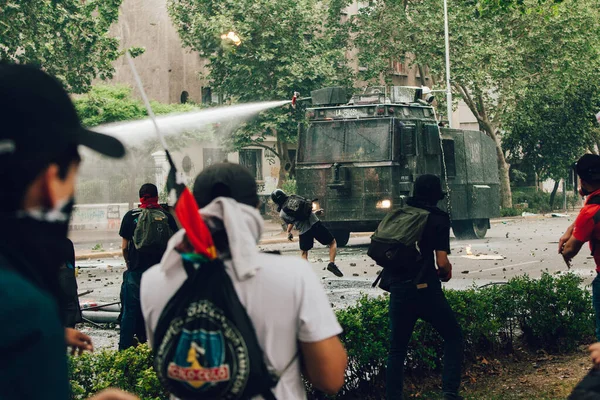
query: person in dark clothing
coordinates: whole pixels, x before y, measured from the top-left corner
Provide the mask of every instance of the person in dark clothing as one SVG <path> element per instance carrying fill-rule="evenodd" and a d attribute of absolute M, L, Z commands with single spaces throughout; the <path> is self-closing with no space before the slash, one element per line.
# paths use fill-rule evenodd
<path fill-rule="evenodd" d="M 123 218 L 119 233 L 122 238 L 122 249 L 127 268 L 123 276 L 123 283 L 121 289 L 122 315 L 120 321 L 120 333 L 119 350 L 126 349 L 135 345 L 134 336 L 139 344 L 147 341 L 140 302 L 140 285 L 142 274 L 151 267 L 159 263 L 166 248 L 158 248 L 154 251 L 139 251 L 134 244 L 134 234 L 137 228 L 138 220 L 144 209 L 157 209 L 163 212 L 167 218 L 167 222 L 171 230 L 171 234 L 178 230 L 177 223 L 171 214 L 158 204 L 158 189 L 154 184 L 146 183 L 139 189 L 140 204 L 138 208 L 128 211 Z"/>
<path fill-rule="evenodd" d="M 292 229 L 295 227 L 299 232 L 299 245 L 301 252 L 301 257 L 308 261 L 308 252 L 313 248 L 315 240 L 324 245 L 329 247 L 329 253 L 330 261 L 326 269 L 338 277 L 343 277 L 343 273 L 334 262 L 337 254 L 337 243 L 334 237 L 328 229 L 322 224 L 317 215 L 322 215 L 323 209 L 311 213 L 308 219 L 302 220 L 297 220 L 284 212 L 283 207 L 289 197 L 282 189 L 277 189 L 271 193 L 271 199 L 278 206 L 277 210 L 280 214 L 280 216 L 287 226 L 288 240 L 293 241 Z"/>
<path fill-rule="evenodd" d="M 0 64 L 0 118 L 4 126 L 0 130 L 0 177 L 3 187 L 0 191 L 0 226 L 0 324 L 3 328 L 0 332 L 0 400 L 42 399 L 65 400 L 71 398 L 68 378 L 66 344 L 80 348 L 89 348 L 89 337 L 74 330 L 65 329 L 61 323 L 60 312 L 62 306 L 59 268 L 69 256 L 65 242 L 72 210 L 75 184 L 80 158 L 77 146 L 84 145 L 107 156 L 121 157 L 125 151 L 121 143 L 114 138 L 84 129 L 81 125 L 72 102 L 60 83 L 36 67 L 22 65 Z M 112 392 L 101 395 L 97 399 L 131 399 Z"/>
<path fill-rule="evenodd" d="M 450 251 L 450 241 L 449 237 L 450 223 L 449 215 L 437 207 L 437 202 L 444 198 L 445 194 L 442 190 L 440 180 L 436 175 L 419 175 L 414 184 L 414 195 L 406 201 L 409 206 L 425 209 L 430 212 L 419 246 L 424 259 L 417 265 L 400 268 L 383 268 L 380 287 L 390 292 L 390 306 L 389 313 L 391 333 L 391 344 L 387 366 L 386 392 L 388 400 L 401 400 L 403 396 L 403 371 L 408 346 L 416 321 L 421 319 L 431 324 L 440 334 L 444 340 L 444 367 L 442 379 L 442 387 L 445 400 L 462 399 L 458 394 L 460 384 L 463 355 L 463 338 L 461 329 L 443 293 L 440 281 L 447 282 L 452 278 L 452 266 L 448 259 Z"/>
<path fill-rule="evenodd" d="M 75 262 L 75 254 L 73 242 L 70 239 L 66 238 L 64 244 L 66 248 L 67 259 L 63 265 L 59 268 L 59 278 L 61 289 L 61 302 L 63 305 L 61 309 L 61 317 L 64 326 L 68 328 L 74 328 L 76 324 L 82 322 L 82 318 L 77 289 L 78 289 L 76 277 Z"/>

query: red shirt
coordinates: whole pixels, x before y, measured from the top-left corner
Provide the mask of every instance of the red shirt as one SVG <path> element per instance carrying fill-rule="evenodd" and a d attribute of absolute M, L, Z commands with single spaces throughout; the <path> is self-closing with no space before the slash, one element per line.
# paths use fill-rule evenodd
<path fill-rule="evenodd" d="M 596 264 L 596 271 L 600 273 L 600 224 L 595 224 L 594 217 L 600 210 L 600 205 L 596 204 L 588 204 L 591 198 L 596 196 L 600 196 L 600 190 L 597 190 L 589 195 L 584 206 L 581 210 L 574 224 L 573 236 L 580 242 L 590 242 L 590 248 L 593 252 L 594 260 Z"/>

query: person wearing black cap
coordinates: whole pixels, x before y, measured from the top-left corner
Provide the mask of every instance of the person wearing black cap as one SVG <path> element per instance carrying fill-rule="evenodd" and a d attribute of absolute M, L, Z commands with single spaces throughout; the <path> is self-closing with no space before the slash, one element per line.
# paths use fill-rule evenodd
<path fill-rule="evenodd" d="M 592 284 L 593 303 L 596 316 L 596 338 L 600 341 L 600 227 L 598 223 L 600 219 L 600 155 L 586 154 L 577 161 L 575 169 L 580 181 L 580 194 L 587 197 L 584 205 L 575 221 L 560 239 L 558 250 L 569 267 L 571 261 L 579 252 L 585 242 L 589 243 L 596 266 L 597 275 Z"/>
<path fill-rule="evenodd" d="M 0 324 L 3 328 L 0 333 L 0 399 L 69 399 L 70 394 L 67 370 L 66 343 L 80 349 L 91 349 L 91 339 L 75 330 L 63 328 L 59 314 L 62 296 L 59 281 L 59 268 L 69 258 L 68 247 L 64 245 L 74 201 L 74 187 L 80 159 L 77 146 L 83 145 L 110 157 L 122 157 L 125 152 L 123 145 L 115 138 L 84 129 L 81 125 L 71 100 L 59 82 L 37 68 L 23 65 L 0 64 L 0 118 L 2 125 L 0 132 L 0 203 L 3 207 L 0 216 Z M 110 396 L 105 398 L 132 398 Z"/>
<path fill-rule="evenodd" d="M 448 258 L 450 251 L 450 222 L 449 215 L 437 207 L 437 203 L 445 197 L 439 177 L 428 174 L 417 177 L 414 185 L 413 196 L 407 200 L 407 205 L 425 210 L 429 212 L 421 239 L 418 243 L 423 262 L 413 267 L 407 266 L 400 268 L 383 268 L 380 287 L 390 292 L 390 308 L 389 313 L 391 332 L 390 340 L 391 344 L 387 365 L 386 400 L 401 400 L 403 396 L 403 377 L 404 363 L 409 342 L 417 319 L 421 319 L 431 323 L 444 339 L 444 367 L 442 377 L 442 388 L 445 400 L 463 399 L 458 394 L 460 384 L 463 355 L 463 338 L 461 329 L 449 304 L 446 299 L 440 283 L 449 281 L 452 276 L 452 266 Z"/>
<path fill-rule="evenodd" d="M 281 375 L 278 383 L 273 389 L 273 395 L 279 399 L 307 399 L 301 372 L 303 363 L 306 378 L 315 388 L 328 393 L 335 393 L 343 386 L 347 357 L 338 336 L 342 331 L 321 283 L 308 263 L 300 258 L 263 253 L 256 248 L 262 233 L 264 222 L 258 210 L 259 200 L 255 179 L 244 166 L 231 163 L 219 163 L 204 169 L 198 176 L 194 184 L 193 193 L 203 218 L 211 232 L 218 255 L 222 259 L 239 299 L 253 324 L 260 347 L 269 366 Z M 193 257 L 193 251 L 186 238 L 184 230 L 180 230 L 172 238 L 160 264 L 151 268 L 142 276 L 141 291 L 141 302 L 150 347 L 155 345 L 154 336 L 160 318 L 168 302 L 187 279 L 182 259 Z"/>
<path fill-rule="evenodd" d="M 292 229 L 295 227 L 299 232 L 299 245 L 301 252 L 301 257 L 308 261 L 308 252 L 313 248 L 315 240 L 324 245 L 329 247 L 329 262 L 326 269 L 338 277 L 343 277 L 343 273 L 335 263 L 335 259 L 337 254 L 337 243 L 334 237 L 328 229 L 322 223 L 317 216 L 324 211 L 319 209 L 315 212 L 311 212 L 309 218 L 304 220 L 298 220 L 290 215 L 286 214 L 283 208 L 289 197 L 282 189 L 277 189 L 271 193 L 271 200 L 278 206 L 277 211 L 279 212 L 282 219 L 287 225 L 288 240 L 293 241 Z"/>

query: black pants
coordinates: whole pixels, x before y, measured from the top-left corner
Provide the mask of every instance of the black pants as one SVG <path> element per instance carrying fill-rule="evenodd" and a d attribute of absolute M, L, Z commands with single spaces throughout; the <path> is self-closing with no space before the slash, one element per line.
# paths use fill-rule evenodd
<path fill-rule="evenodd" d="M 123 350 L 135 345 L 134 336 L 136 336 L 139 343 L 146 343 L 146 338 L 145 327 L 141 309 L 140 296 L 140 287 L 142 271 L 126 271 L 124 275 L 121 294 L 122 302 L 122 313 L 120 325 L 120 333 L 119 350 Z"/>
<path fill-rule="evenodd" d="M 391 346 L 388 358 L 387 369 L 386 390 L 387 400 L 401 400 L 403 391 L 403 370 L 409 342 L 416 322 L 419 318 L 431 324 L 440 334 L 444 340 L 444 363 L 442 381 L 442 388 L 444 393 L 457 393 L 460 385 L 464 346 L 462 332 L 453 312 L 446 299 L 439 282 L 434 282 L 424 289 L 417 289 L 413 283 L 395 283 L 391 285 L 390 308 L 389 313 L 391 333 Z"/>

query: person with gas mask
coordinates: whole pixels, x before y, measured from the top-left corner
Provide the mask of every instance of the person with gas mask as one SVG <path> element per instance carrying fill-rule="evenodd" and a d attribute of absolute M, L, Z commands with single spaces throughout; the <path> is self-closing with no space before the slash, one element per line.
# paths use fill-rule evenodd
<path fill-rule="evenodd" d="M 592 154 L 585 154 L 576 162 L 575 169 L 580 181 L 580 195 L 586 197 L 586 202 L 575 221 L 566 231 L 559 241 L 558 251 L 563 257 L 566 263 L 570 267 L 571 261 L 580 251 L 584 243 L 588 242 L 595 262 L 597 275 L 592 284 L 592 290 L 593 304 L 596 316 L 596 337 L 600 342 L 600 223 L 600 177 L 600 156 Z"/>
<path fill-rule="evenodd" d="M 66 344 L 79 350 L 92 348 L 90 338 L 73 329 L 64 329 L 59 313 L 63 306 L 59 276 L 59 269 L 69 257 L 68 246 L 64 245 L 73 208 L 75 184 L 80 160 L 78 146 L 83 145 L 110 157 L 122 157 L 125 152 L 123 145 L 115 138 L 84 129 L 81 125 L 75 109 L 68 95 L 59 82 L 38 68 L 24 65 L 0 64 L 0 118 L 2 125 L 0 132 L 0 202 L 3 206 L 0 215 L 0 326 L 0 398 L 4 400 L 43 399 L 55 399 L 66 400 L 71 398 L 67 366 Z M 130 399 L 135 398 L 120 391 L 111 391 L 99 395 L 96 399 Z"/>

